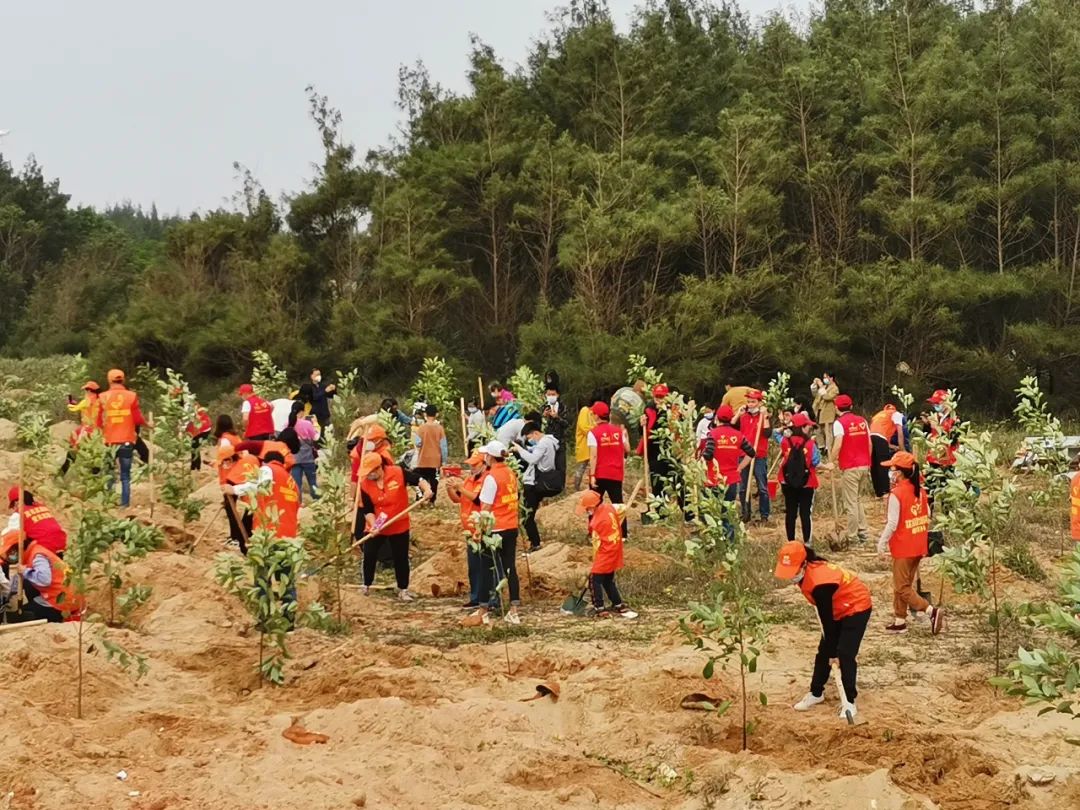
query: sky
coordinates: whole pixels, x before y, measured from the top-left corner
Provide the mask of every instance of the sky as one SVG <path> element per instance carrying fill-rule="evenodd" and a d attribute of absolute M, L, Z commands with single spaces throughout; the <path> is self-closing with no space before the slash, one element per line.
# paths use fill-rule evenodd
<path fill-rule="evenodd" d="M 0 129 L 11 133 L 0 139 L 0 154 L 17 168 L 33 153 L 48 177 L 57 177 L 76 203 L 103 206 L 128 200 L 148 208 L 153 201 L 164 215 L 227 206 L 239 186 L 232 163 L 246 165 L 274 198 L 303 189 L 322 150 L 307 112 L 306 85 L 312 85 L 343 113 L 342 135 L 358 147 L 358 154 L 387 143 L 401 117 L 395 104 L 398 66 L 423 60 L 433 79 L 451 91 L 465 91 L 470 34 L 476 33 L 509 67 L 523 62 L 532 42 L 548 28 L 546 14 L 566 0 L 314 0 L 305 3 L 283 0 L 186 0 L 179 2 L 52 0 L 4 2 L 4 44 L 0 52 Z M 740 0 L 739 6 L 755 19 L 777 8 L 805 11 L 811 0 Z M 623 30 L 638 0 L 608 0 L 614 17 Z"/>

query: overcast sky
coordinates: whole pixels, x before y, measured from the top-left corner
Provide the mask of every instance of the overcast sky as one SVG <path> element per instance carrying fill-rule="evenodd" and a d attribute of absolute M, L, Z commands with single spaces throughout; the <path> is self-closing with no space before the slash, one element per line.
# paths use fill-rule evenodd
<path fill-rule="evenodd" d="M 386 143 L 400 118 L 395 105 L 398 66 L 422 58 L 434 79 L 449 89 L 464 90 L 470 32 L 492 45 L 505 65 L 521 63 L 533 39 L 547 27 L 545 13 L 566 0 L 292 0 L 186 0 L 179 2 L 52 0 L 6 0 L 3 4 L 4 43 L 0 49 L 0 128 L 12 131 L 0 141 L 3 158 L 19 167 L 31 153 L 77 202 L 100 206 L 129 199 L 171 213 L 226 205 L 238 185 L 231 165 L 235 160 L 249 167 L 273 196 L 302 188 L 321 149 L 307 113 L 304 87 L 311 83 L 344 113 L 344 133 L 361 151 Z M 775 8 L 806 10 L 810 0 L 740 0 L 740 6 L 755 18 Z M 622 27 L 639 0 L 610 0 L 609 5 Z"/>

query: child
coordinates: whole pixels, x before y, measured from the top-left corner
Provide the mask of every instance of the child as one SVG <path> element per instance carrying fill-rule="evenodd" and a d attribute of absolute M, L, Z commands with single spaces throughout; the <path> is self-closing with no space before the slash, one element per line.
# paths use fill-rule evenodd
<path fill-rule="evenodd" d="M 623 567 L 623 534 L 621 526 L 626 509 L 623 504 L 603 503 L 600 493 L 590 490 L 583 493 L 576 512 L 589 517 L 589 533 L 594 549 L 594 558 L 590 573 L 594 609 L 596 618 L 610 617 L 613 611 L 624 618 L 636 618 L 638 614 L 630 609 L 622 600 L 615 582 L 615 573 Z M 613 604 L 609 611 L 604 605 L 604 592 Z"/>

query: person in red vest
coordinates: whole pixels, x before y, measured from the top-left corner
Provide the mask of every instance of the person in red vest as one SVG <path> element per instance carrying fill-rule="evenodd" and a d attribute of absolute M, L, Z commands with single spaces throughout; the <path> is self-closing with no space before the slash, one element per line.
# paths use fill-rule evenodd
<path fill-rule="evenodd" d="M 434 494 L 429 483 L 416 472 L 395 464 L 388 464 L 379 453 L 363 453 L 359 468 L 361 497 L 355 537 L 359 539 L 367 533 L 378 530 L 409 507 L 411 500 L 411 487 L 419 486 L 424 499 L 431 501 Z M 410 574 L 409 550 L 410 534 L 410 518 L 406 516 L 394 521 L 388 528 L 388 532 L 379 534 L 363 544 L 363 593 L 367 596 L 374 581 L 380 547 L 387 543 L 391 549 L 399 598 L 410 602 L 414 598 L 408 590 Z"/>
<path fill-rule="evenodd" d="M 62 559 L 67 545 L 67 534 L 47 506 L 36 501 L 32 493 L 24 488 L 22 516 L 25 522 L 24 536 L 28 539 L 38 543 Z M 19 486 L 12 486 L 8 492 L 9 508 L 13 511 L 7 526 L 8 530 L 18 531 L 20 523 L 19 518 L 20 514 L 18 506 L 19 496 Z"/>
<path fill-rule="evenodd" d="M 44 619 L 49 622 L 75 621 L 80 619 L 86 603 L 67 582 L 67 566 L 58 556 L 38 542 L 24 540 L 22 560 L 18 558 L 19 544 L 19 532 L 9 530 L 0 535 L 0 581 L 6 580 L 10 574 L 6 592 L 0 592 L 0 605 L 15 598 L 19 592 L 19 579 L 22 579 L 23 604 L 15 606 L 15 612 L 8 612 L 8 622 L 20 622 Z M 18 573 L 13 573 L 10 566 L 18 564 L 22 570 Z"/>
<path fill-rule="evenodd" d="M 191 471 L 199 471 L 202 467 L 201 445 L 210 436 L 213 426 L 208 410 L 196 402 L 195 407 L 196 419 L 186 425 L 185 431 L 191 438 Z"/>
<path fill-rule="evenodd" d="M 756 450 L 739 429 L 734 426 L 737 417 L 731 406 L 722 404 L 716 411 L 715 424 L 699 447 L 700 455 L 706 466 L 705 486 L 708 493 L 722 493 L 724 502 L 733 502 L 737 499 L 743 471 L 752 463 Z M 730 538 L 734 538 L 734 527 L 725 519 L 726 530 Z"/>
<path fill-rule="evenodd" d="M 778 469 L 778 479 L 785 501 L 785 525 L 787 542 L 795 541 L 796 519 L 801 521 L 803 544 L 812 545 L 812 512 L 816 490 L 819 486 L 817 470 L 821 460 L 820 453 L 812 435 L 814 424 L 806 412 L 797 412 L 791 415 L 789 434 L 782 439 L 780 447 L 781 457 Z"/>
<path fill-rule="evenodd" d="M 892 489 L 888 500 L 886 523 L 878 541 L 878 554 L 892 557 L 894 618 L 885 628 L 891 634 L 906 634 L 908 609 L 924 614 L 930 619 L 931 633 L 936 636 L 940 631 L 943 621 L 943 610 L 933 606 L 917 592 L 915 585 L 919 572 L 920 560 L 928 555 L 928 541 L 930 518 L 927 496 L 918 465 L 913 454 L 901 451 L 882 464 L 890 471 Z"/>
<path fill-rule="evenodd" d="M 597 401 L 591 407 L 591 411 L 598 423 L 587 432 L 586 442 L 589 452 L 589 474 L 590 488 L 602 496 L 607 495 L 612 504 L 623 503 L 623 486 L 625 474 L 625 457 L 630 451 L 629 439 L 625 427 L 610 423 L 610 407 L 604 401 Z"/>
<path fill-rule="evenodd" d="M 822 631 L 815 659 L 809 692 L 793 708 L 797 711 L 806 711 L 824 702 L 824 690 L 831 672 L 833 659 L 839 660 L 843 692 L 839 717 L 854 719 L 857 713 L 857 656 L 871 616 L 872 600 L 869 588 L 853 574 L 817 556 L 814 549 L 794 540 L 784 544 L 780 549 L 774 574 L 777 578 L 791 581 L 798 586 L 807 601 L 816 608 Z"/>
<path fill-rule="evenodd" d="M 867 542 L 869 530 L 866 513 L 859 496 L 862 482 L 868 477 L 872 459 L 872 445 L 867 420 L 852 412 L 852 398 L 846 394 L 841 394 L 833 400 L 839 414 L 833 425 L 833 445 L 830 458 L 841 470 L 841 485 L 845 508 L 848 518 L 847 536 L 849 542 Z"/>
<path fill-rule="evenodd" d="M 759 389 L 751 389 L 746 392 L 746 408 L 739 418 L 738 423 L 740 431 L 747 441 L 754 449 L 754 456 L 751 463 L 745 466 L 741 471 L 739 497 L 743 521 L 748 523 L 751 518 L 751 506 L 749 496 L 749 479 L 752 470 L 758 491 L 759 518 L 763 523 L 767 523 L 771 513 L 771 506 L 768 490 L 768 440 L 770 432 L 770 423 L 768 411 L 762 407 L 763 395 Z"/>
<path fill-rule="evenodd" d="M 1073 475 L 1070 490 L 1070 514 L 1071 536 L 1074 541 L 1080 542 L 1080 472 L 1074 472 Z"/>
<path fill-rule="evenodd" d="M 243 400 L 241 411 L 244 428 L 244 439 L 255 441 L 263 441 L 272 439 L 275 434 L 273 418 L 273 409 L 269 402 L 255 394 L 252 384 L 242 384 L 238 390 L 238 394 Z"/>
<path fill-rule="evenodd" d="M 589 535 L 593 548 L 594 555 L 589 577 L 592 591 L 594 614 L 596 618 L 607 618 L 613 613 L 633 619 L 637 614 L 630 610 L 621 597 L 615 580 L 616 572 L 622 569 L 624 562 L 624 538 L 621 525 L 625 522 L 625 508 L 623 504 L 604 503 L 599 492 L 591 490 L 583 493 L 576 509 L 577 514 L 588 516 Z M 611 610 L 606 609 L 604 600 L 605 592 L 611 603 Z"/>
<path fill-rule="evenodd" d="M 127 507 L 130 503 L 130 483 L 132 462 L 138 437 L 138 430 L 142 425 L 147 424 L 141 412 L 137 394 L 125 387 L 125 373 L 119 369 L 111 369 L 107 376 L 109 387 L 100 397 L 100 426 L 103 432 L 106 445 L 114 450 L 120 469 L 121 495 L 120 506 Z"/>
<path fill-rule="evenodd" d="M 486 561 L 483 569 L 484 577 L 480 590 L 481 603 L 487 599 L 487 609 L 480 608 L 485 615 L 488 610 L 499 610 L 500 596 L 496 586 L 504 577 L 507 581 L 511 606 L 504 619 L 511 624 L 521 623 L 515 609 L 520 602 L 520 586 L 516 566 L 516 547 L 519 529 L 519 490 L 517 473 L 505 463 L 507 447 L 495 439 L 477 450 L 483 455 L 488 469 L 481 486 L 480 498 L 481 512 L 489 514 L 493 523 L 493 533 L 500 539 L 500 546 L 489 565 Z M 493 553 L 485 551 L 485 559 L 491 559 Z"/>

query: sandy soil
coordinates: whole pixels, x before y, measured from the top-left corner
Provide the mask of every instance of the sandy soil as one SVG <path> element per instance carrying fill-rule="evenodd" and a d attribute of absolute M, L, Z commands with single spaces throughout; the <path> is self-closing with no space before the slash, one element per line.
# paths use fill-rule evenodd
<path fill-rule="evenodd" d="M 701 676 L 702 660 L 677 633 L 678 605 L 667 596 L 680 580 L 678 563 L 660 553 L 668 535 L 633 523 L 625 595 L 643 611 L 638 621 L 560 617 L 557 606 L 585 572 L 589 553 L 568 500 L 546 507 L 540 518 L 548 545 L 531 559 L 522 627 L 459 628 L 466 566 L 454 512 L 442 505 L 416 521 L 413 589 L 422 599 L 403 605 L 386 588 L 367 598 L 350 587 L 344 608 L 354 632 L 339 638 L 301 629 L 291 637 L 292 659 L 284 688 L 261 687 L 254 673 L 258 640 L 245 613 L 212 581 L 212 557 L 222 551 L 223 519 L 192 556 L 184 552 L 205 524 L 186 527 L 157 510 L 169 547 L 130 567 L 131 579 L 153 584 L 153 598 L 135 617 L 136 629 L 110 631 L 112 638 L 149 657 L 150 674 L 138 683 L 95 652 L 85 656 L 84 717 L 75 719 L 77 625 L 55 625 L 0 634 L 0 687 L 7 766 L 0 775 L 0 808 L 133 808 L 494 808 L 876 808 L 882 810 L 1080 807 L 1080 754 L 1063 739 L 1077 730 L 1055 716 L 1041 717 L 986 686 L 988 636 L 978 629 L 979 606 L 957 600 L 947 635 L 932 639 L 924 623 L 898 639 L 880 630 L 891 601 L 886 567 L 866 548 L 832 556 L 871 583 L 878 609 L 861 654 L 860 726 L 850 727 L 835 718 L 835 695 L 814 713 L 796 714 L 789 706 L 806 691 L 817 632 L 811 610 L 792 588 L 770 594 L 767 604 L 778 620 L 750 688 L 767 693 L 769 705 L 753 705 L 750 751 L 741 753 L 738 712 L 721 717 L 679 709 L 680 697 L 694 691 L 731 698 L 738 680 L 727 672 L 707 682 Z M 326 744 L 299 745 L 281 736 L 296 717 L 304 728 L 329 736 Z M 780 541 L 776 526 L 751 531 L 764 559 Z M 1026 599 L 1046 590 L 1011 574 L 1007 586 Z M 527 701 L 540 683 L 557 685 L 560 697 Z M 1053 775 L 1052 783 L 1036 788 L 1027 778 L 1034 770 Z M 137 490 L 137 513 L 145 520 L 146 492 Z M 940 580 L 929 571 L 923 581 L 937 594 Z M 100 649 L 88 625 L 84 644 Z"/>

